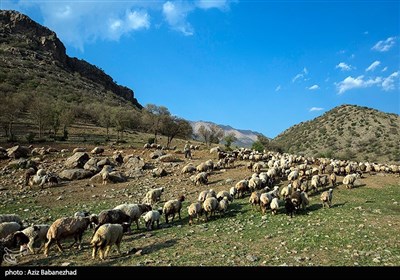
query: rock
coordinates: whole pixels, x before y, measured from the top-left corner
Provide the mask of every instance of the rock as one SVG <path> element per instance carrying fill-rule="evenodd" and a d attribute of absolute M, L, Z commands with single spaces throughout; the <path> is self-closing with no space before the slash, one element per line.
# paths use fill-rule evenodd
<path fill-rule="evenodd" d="M 70 169 L 77 168 L 82 168 L 89 159 L 89 155 L 87 153 L 83 152 L 77 152 L 72 155 L 72 156 L 68 158 L 64 164 L 65 166 L 66 167 Z"/>
<path fill-rule="evenodd" d="M 79 148 L 75 148 L 72 152 L 72 154 L 74 154 L 78 152 L 86 152 L 86 148 L 77 147 Z"/>
<path fill-rule="evenodd" d="M 142 170 L 144 168 L 145 164 L 144 160 L 141 157 L 137 156 L 129 155 L 131 156 L 126 156 L 123 161 L 124 161 L 124 167 L 128 169 L 138 170 Z"/>
<path fill-rule="evenodd" d="M 113 155 L 113 159 L 116 163 L 117 161 L 117 164 L 122 164 L 123 162 L 123 158 L 121 153 L 120 153 Z"/>
<path fill-rule="evenodd" d="M 63 170 L 59 175 L 60 178 L 66 180 L 78 180 L 88 178 L 92 176 L 93 174 L 92 172 L 88 170 L 81 169 L 75 168 L 77 169 L 71 169 Z"/>
<path fill-rule="evenodd" d="M 254 262 L 258 260 L 258 257 L 257 257 L 253 255 L 248 255 L 247 254 L 246 259 L 252 262 Z"/>
<path fill-rule="evenodd" d="M 158 159 L 159 161 L 164 162 L 175 162 L 180 160 L 174 155 L 170 154 L 165 154 L 167 155 L 160 156 Z"/>
<path fill-rule="evenodd" d="M 91 158 L 84 164 L 83 168 L 86 170 L 88 170 L 94 173 L 96 173 L 100 172 L 101 168 L 99 167 L 98 166 L 98 159 L 94 158 Z"/>
<path fill-rule="evenodd" d="M 69 262 L 65 262 L 60 265 L 62 266 L 69 266 L 72 264 Z"/>
<path fill-rule="evenodd" d="M 155 159 L 160 157 L 166 154 L 161 150 L 157 150 L 149 154 L 150 159 Z"/>
<path fill-rule="evenodd" d="M 30 152 L 30 150 L 28 147 L 24 146 L 16 145 L 18 146 L 14 146 L 8 149 L 7 150 L 7 156 L 11 158 L 17 159 L 22 158 L 27 158 Z"/>
<path fill-rule="evenodd" d="M 97 165 L 99 168 L 103 168 L 103 166 L 108 165 L 112 165 L 112 161 L 111 163 L 110 159 L 106 158 L 104 159 L 103 159 L 97 162 Z"/>
<path fill-rule="evenodd" d="M 104 148 L 100 147 L 96 147 L 90 152 L 93 154 L 102 154 L 104 152 Z"/>
<path fill-rule="evenodd" d="M 152 170 L 152 173 L 153 177 L 164 177 L 164 176 L 168 175 L 168 173 L 165 169 L 161 168 L 156 168 Z"/>

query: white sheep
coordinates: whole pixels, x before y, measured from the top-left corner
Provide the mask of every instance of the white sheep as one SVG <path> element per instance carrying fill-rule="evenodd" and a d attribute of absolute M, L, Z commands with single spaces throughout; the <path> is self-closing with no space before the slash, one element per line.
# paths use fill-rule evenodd
<path fill-rule="evenodd" d="M 91 246 L 93 246 L 92 256 L 93 260 L 96 256 L 98 250 L 99 251 L 100 259 L 104 260 L 108 255 L 112 245 L 116 244 L 118 254 L 121 255 L 120 248 L 120 244 L 122 240 L 123 233 L 127 231 L 129 226 L 128 224 L 120 225 L 122 224 L 112 224 L 108 223 L 102 225 L 97 229 L 90 242 Z"/>
<path fill-rule="evenodd" d="M 153 205 L 159 201 L 160 201 L 162 193 L 164 192 L 164 187 L 160 187 L 155 189 L 149 190 L 146 194 L 144 200 L 143 198 L 143 203 L 144 203 L 148 204 Z"/>
<path fill-rule="evenodd" d="M 189 221 L 189 225 L 192 225 L 193 223 L 193 218 L 196 217 L 197 217 L 197 222 L 199 222 L 199 218 L 201 214 L 202 216 L 203 210 L 202 205 L 198 202 L 194 202 L 196 203 L 192 203 L 188 208 Z"/>
<path fill-rule="evenodd" d="M 253 206 L 251 207 L 258 206 L 260 203 L 260 196 L 261 194 L 259 192 L 255 191 L 251 193 L 249 200 L 249 203 Z"/>
<path fill-rule="evenodd" d="M 60 252 L 63 252 L 63 249 L 60 243 L 61 240 L 71 237 L 74 237 L 74 241 L 71 247 L 76 243 L 78 243 L 78 249 L 81 249 L 81 245 L 82 237 L 84 232 L 88 227 L 90 223 L 90 218 L 86 217 L 82 218 L 83 217 L 74 218 L 76 217 L 64 217 L 56 220 L 50 227 L 48 231 L 46 236 L 48 240 L 45 246 L 44 250 L 44 254 L 47 258 L 49 249 L 52 243 L 55 241 Z"/>
<path fill-rule="evenodd" d="M 345 188 L 351 189 L 354 185 L 355 182 L 358 177 L 359 179 L 359 174 L 355 173 L 354 174 L 350 174 L 345 176 L 343 179 L 343 184 L 347 187 Z"/>
<path fill-rule="evenodd" d="M 229 192 L 225 191 L 220 191 L 216 196 L 217 200 L 221 201 L 225 196 L 227 198 L 229 202 L 232 202 L 233 201 L 233 197 L 231 196 Z"/>
<path fill-rule="evenodd" d="M 194 179 L 194 183 L 197 187 L 198 184 L 203 185 L 207 185 L 208 181 L 208 173 L 206 172 L 201 172 L 196 175 L 195 175 Z"/>
<path fill-rule="evenodd" d="M 176 212 L 177 214 L 178 212 L 179 218 L 180 220 L 181 218 L 180 212 L 182 207 L 182 203 L 185 199 L 184 195 L 181 195 L 179 199 L 170 200 L 165 203 L 163 208 L 163 212 L 165 216 L 166 223 L 168 223 L 168 218 L 171 214 L 172 216 L 172 221 L 174 220 Z"/>
<path fill-rule="evenodd" d="M 333 189 L 331 188 L 327 191 L 325 191 L 321 194 L 320 199 L 322 201 L 323 207 L 323 209 L 326 205 L 329 209 L 331 206 L 332 201 Z"/>
<path fill-rule="evenodd" d="M 276 196 L 275 199 L 274 197 L 270 203 L 270 207 L 273 215 L 275 215 L 276 214 L 279 207 L 278 199 Z"/>
<path fill-rule="evenodd" d="M 234 186 L 231 187 L 229 192 L 232 197 L 235 198 L 235 197 L 237 193 L 237 188 Z"/>
<path fill-rule="evenodd" d="M 153 209 L 152 208 L 151 206 L 147 204 L 129 204 L 125 203 L 127 204 L 122 204 L 115 207 L 114 206 L 114 210 L 120 210 L 131 218 L 131 221 L 135 221 L 136 225 L 137 225 L 137 229 L 139 229 L 139 220 L 141 215 Z"/>
<path fill-rule="evenodd" d="M 282 188 L 282 189 L 280 193 L 280 194 L 283 198 L 284 199 L 289 196 L 291 195 L 292 191 L 292 185 L 290 184 L 288 184 L 288 186 Z"/>
<path fill-rule="evenodd" d="M 229 202 L 227 197 L 223 197 L 223 199 L 219 201 L 217 209 L 220 214 L 221 215 L 222 215 L 226 212 L 228 208 Z"/>
<path fill-rule="evenodd" d="M 159 228 L 159 221 L 162 213 L 162 209 L 157 209 L 159 210 L 152 210 L 147 212 L 143 217 L 147 230 L 152 230 L 156 221 L 157 224 L 157 228 Z"/>
<path fill-rule="evenodd" d="M 213 197 L 208 197 L 203 203 L 203 207 L 205 214 L 205 218 L 206 222 L 208 220 L 207 213 L 210 213 L 210 216 L 211 218 L 217 209 L 219 204 L 217 199 Z"/>
<path fill-rule="evenodd" d="M 194 165 L 190 163 L 189 164 L 183 167 L 181 171 L 181 173 L 192 173 L 196 171 L 196 167 L 192 166 Z"/>
<path fill-rule="evenodd" d="M 30 252 L 34 254 L 36 253 L 33 248 L 34 243 L 35 243 L 40 246 L 39 247 L 38 251 L 41 249 L 46 241 L 46 237 L 48 230 L 51 226 L 47 224 L 42 224 L 38 225 L 33 225 L 26 228 L 21 231 L 25 236 L 29 238 L 29 241 L 27 245 L 26 245 Z M 25 246 L 21 246 L 21 251 L 23 250 Z"/>
<path fill-rule="evenodd" d="M 7 237 L 10 234 L 20 230 L 22 225 L 16 222 L 2 222 L 4 223 L 0 223 L 0 239 Z"/>
<path fill-rule="evenodd" d="M 238 196 L 243 197 L 245 193 L 249 190 L 248 184 L 248 180 L 247 179 L 243 179 L 236 183 L 235 187 L 236 187 L 238 194 Z"/>

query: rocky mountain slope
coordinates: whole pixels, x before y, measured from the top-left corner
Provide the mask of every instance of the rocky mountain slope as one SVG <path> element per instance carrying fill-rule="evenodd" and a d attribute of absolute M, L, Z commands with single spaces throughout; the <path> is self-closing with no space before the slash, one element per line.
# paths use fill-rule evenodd
<path fill-rule="evenodd" d="M 131 102 L 135 107 L 142 108 L 141 104 L 135 99 L 133 91 L 126 87 L 116 84 L 111 77 L 95 66 L 83 60 L 69 57 L 63 44 L 54 32 L 32 20 L 27 16 L 15 11 L 0 10 L 0 92 L 22 92 L 26 91 L 49 92 L 56 92 L 60 97 L 68 101 L 99 97 Z"/>
<path fill-rule="evenodd" d="M 321 116 L 309 121 L 301 123 L 289 128 L 272 140 L 272 142 L 280 146 L 287 152 L 312 156 L 317 156 L 324 155 L 330 157 L 334 157 L 357 160 L 364 160 L 384 162 L 399 162 L 400 158 L 400 116 L 395 114 L 386 113 L 370 108 L 352 105 L 343 105 L 334 108 Z"/>

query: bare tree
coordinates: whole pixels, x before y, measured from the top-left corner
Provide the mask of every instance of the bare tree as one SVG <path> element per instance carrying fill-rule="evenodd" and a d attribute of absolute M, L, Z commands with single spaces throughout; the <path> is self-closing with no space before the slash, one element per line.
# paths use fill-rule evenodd
<path fill-rule="evenodd" d="M 203 138 L 207 146 L 210 146 L 211 143 L 215 143 L 217 144 L 221 141 L 223 136 L 224 136 L 224 132 L 221 128 L 216 125 L 211 125 L 208 127 L 201 125 L 198 130 L 198 134 Z"/>
<path fill-rule="evenodd" d="M 31 115 L 36 122 L 39 132 L 39 138 L 42 138 L 44 128 L 51 123 L 51 115 L 52 109 L 51 102 L 49 99 L 50 97 L 39 94 L 35 96 L 34 97 L 34 98 L 30 105 L 29 111 Z"/>
<path fill-rule="evenodd" d="M 189 138 L 192 134 L 193 130 L 189 122 L 183 119 L 174 116 L 167 117 L 163 118 L 161 126 L 160 131 L 163 135 L 167 136 L 167 147 L 169 147 L 172 141 L 175 137 L 181 137 L 185 139 Z"/>
<path fill-rule="evenodd" d="M 152 104 L 147 104 L 144 109 L 143 112 L 143 124 L 148 132 L 153 133 L 154 133 L 154 140 L 156 144 L 157 142 L 157 136 L 160 131 L 161 125 L 163 118 L 168 117 L 170 117 L 170 113 L 168 109 L 167 108 L 163 106 L 159 106 Z"/>

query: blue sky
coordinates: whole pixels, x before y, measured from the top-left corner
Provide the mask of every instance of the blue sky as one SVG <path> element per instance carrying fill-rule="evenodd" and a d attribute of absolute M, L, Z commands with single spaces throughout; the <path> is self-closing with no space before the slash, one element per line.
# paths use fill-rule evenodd
<path fill-rule="evenodd" d="M 55 31 L 67 48 L 67 54 L 87 61 L 100 67 L 118 83 L 131 88 L 142 106 L 150 103 L 167 107 L 172 114 L 193 121 L 202 120 L 260 132 L 269 137 L 274 137 L 292 125 L 312 119 L 341 104 L 353 104 L 370 107 L 386 112 L 400 114 L 399 82 L 400 78 L 400 1 L 331 1 L 327 0 L 305 1 L 208 1 L 204 0 L 184 1 L 91 1 L 69 0 L 35 1 L 1 0 L 1 9 L 14 9 L 26 14 L 36 21 Z"/>

